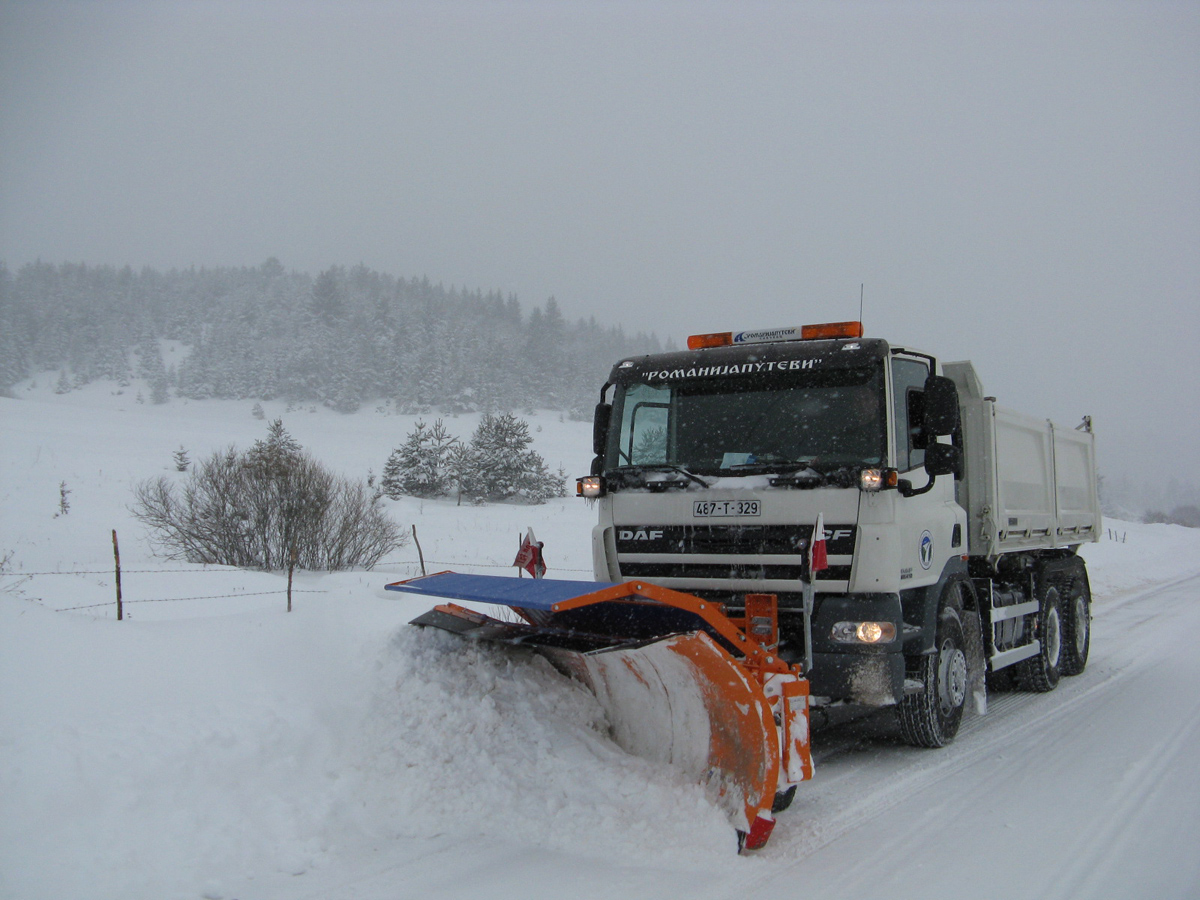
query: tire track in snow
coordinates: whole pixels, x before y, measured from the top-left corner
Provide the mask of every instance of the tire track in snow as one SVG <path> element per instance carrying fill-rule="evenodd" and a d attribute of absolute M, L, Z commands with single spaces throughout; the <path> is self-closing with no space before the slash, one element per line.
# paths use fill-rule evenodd
<path fill-rule="evenodd" d="M 1146 591 L 1123 602 L 1115 609 L 1114 624 L 1120 619 L 1134 631 L 1166 614 L 1191 617 L 1190 627 L 1172 627 L 1167 623 L 1147 640 L 1120 648 L 1131 660 L 1124 670 L 1130 677 L 1120 683 L 1123 701 L 1136 705 L 1131 718 L 1156 704 L 1167 709 L 1157 715 L 1156 722 L 1170 721 L 1172 714 L 1179 717 L 1114 781 L 1099 787 L 1109 795 L 1103 820 L 1080 830 L 1068 844 L 1063 858 L 1067 861 L 1055 890 L 1046 895 L 1047 900 L 1110 895 L 1114 870 L 1119 867 L 1112 851 L 1130 835 L 1155 834 L 1151 803 L 1172 789 L 1167 782 L 1194 767 L 1195 746 L 1200 738 L 1200 694 L 1172 691 L 1177 672 L 1164 670 L 1163 659 L 1188 667 L 1182 676 L 1194 684 L 1200 677 L 1200 667 L 1194 661 L 1194 635 L 1200 624 L 1194 593 L 1185 593 L 1190 581 L 1200 587 L 1200 579 L 1193 577 L 1168 583 L 1162 590 Z M 1179 598 L 1171 607 L 1146 610 L 1141 607 L 1165 600 L 1172 593 Z M 1143 729 L 1142 737 L 1156 737 L 1151 729 Z M 1118 727 L 1128 730 L 1131 726 L 1122 721 Z"/>
<path fill-rule="evenodd" d="M 1119 842 L 1123 833 L 1138 830 L 1139 821 L 1147 817 L 1146 798 L 1155 793 L 1167 778 L 1176 762 L 1195 746 L 1196 734 L 1200 727 L 1200 706 L 1196 706 L 1154 754 L 1137 763 L 1132 776 L 1106 788 L 1114 790 L 1115 803 L 1109 802 L 1109 814 L 1099 827 L 1080 829 L 1063 854 L 1069 864 L 1062 870 L 1057 888 L 1044 895 L 1044 900 L 1072 900 L 1083 897 L 1104 896 L 1103 886 L 1111 871 L 1111 848 Z M 1190 766 L 1190 760 L 1183 763 Z"/>

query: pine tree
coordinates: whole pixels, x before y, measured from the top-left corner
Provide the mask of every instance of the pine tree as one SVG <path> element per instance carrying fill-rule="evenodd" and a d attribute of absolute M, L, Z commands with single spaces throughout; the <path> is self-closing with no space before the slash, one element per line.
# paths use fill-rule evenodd
<path fill-rule="evenodd" d="M 301 446 L 284 427 L 281 419 L 277 418 L 269 424 L 267 438 L 256 441 L 247 454 L 248 464 L 261 468 L 269 474 L 278 474 L 292 467 L 303 452 Z"/>
<path fill-rule="evenodd" d="M 169 382 L 167 373 L 165 367 L 162 367 L 157 374 L 153 376 L 150 383 L 151 391 L 151 399 L 154 404 L 160 405 L 166 403 L 169 399 Z"/>
<path fill-rule="evenodd" d="M 380 488 L 384 495 L 392 499 L 398 499 L 404 495 L 403 478 L 402 447 L 392 451 L 384 466 L 380 482 Z"/>
<path fill-rule="evenodd" d="M 313 286 L 310 310 L 315 318 L 327 325 L 332 325 L 344 313 L 344 304 L 340 282 L 341 271 L 336 267 L 332 267 L 319 274 Z"/>
<path fill-rule="evenodd" d="M 543 458 L 529 446 L 532 442 L 527 423 L 508 413 L 500 415 L 485 415 L 472 437 L 467 458 L 463 467 L 460 489 L 465 496 L 487 500 L 513 500 L 534 503 L 542 503 L 565 492 L 564 481 L 550 472 Z"/>
<path fill-rule="evenodd" d="M 393 499 L 406 495 L 425 498 L 441 497 L 449 493 L 453 482 L 449 465 L 451 451 L 459 442 L 447 432 L 443 422 L 439 418 L 431 429 L 419 420 L 402 445 L 391 454 L 384 468 L 381 486 L 385 494 Z"/>
<path fill-rule="evenodd" d="M 65 480 L 60 483 L 60 498 L 58 511 L 53 518 L 68 515 L 70 508 L 68 497 L 72 492 L 67 486 Z"/>
<path fill-rule="evenodd" d="M 442 420 L 438 419 L 429 433 L 428 450 L 428 455 L 432 463 L 432 467 L 437 474 L 438 496 L 443 496 L 449 493 L 453 483 L 449 471 L 449 457 L 454 448 L 461 443 L 458 438 L 451 435 L 445 427 Z"/>

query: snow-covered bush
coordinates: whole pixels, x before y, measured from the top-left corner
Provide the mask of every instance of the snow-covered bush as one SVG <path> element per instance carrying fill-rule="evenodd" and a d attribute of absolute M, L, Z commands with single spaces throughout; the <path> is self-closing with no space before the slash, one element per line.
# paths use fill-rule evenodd
<path fill-rule="evenodd" d="M 462 495 L 473 499 L 494 500 L 512 500 L 538 504 L 557 496 L 566 496 L 565 478 L 550 472 L 542 456 L 528 446 L 532 441 L 526 421 L 507 413 L 502 415 L 485 415 L 457 462 L 460 491 Z"/>
<path fill-rule="evenodd" d="M 451 491 L 454 481 L 450 466 L 451 453 L 460 442 L 445 429 L 443 421 L 439 418 L 431 428 L 419 420 L 402 445 L 389 456 L 382 475 L 381 488 L 388 497 L 396 499 L 403 495 L 430 498 L 445 496 Z"/>
<path fill-rule="evenodd" d="M 142 482 L 135 487 L 134 517 L 149 527 L 153 543 L 169 558 L 192 562 L 268 569 L 285 569 L 294 556 L 298 568 L 336 570 L 359 566 L 371 567 L 389 551 L 406 543 L 407 537 L 383 511 L 373 491 L 364 483 L 337 477 L 306 453 L 284 428 L 279 419 L 269 426 L 267 440 L 258 440 L 248 452 L 240 453 L 232 446 L 195 465 L 179 491 L 167 476 Z"/>

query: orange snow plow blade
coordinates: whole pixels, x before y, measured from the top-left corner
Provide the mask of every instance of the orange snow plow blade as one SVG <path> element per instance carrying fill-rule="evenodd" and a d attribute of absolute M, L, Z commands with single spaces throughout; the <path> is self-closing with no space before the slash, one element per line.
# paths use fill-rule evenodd
<path fill-rule="evenodd" d="M 413 624 L 437 627 L 468 637 L 530 647 L 589 688 L 605 709 L 614 741 L 629 753 L 671 766 L 707 786 L 736 829 L 746 850 L 763 847 L 773 827 L 775 800 L 812 775 L 808 726 L 808 685 L 797 668 L 775 656 L 774 596 L 748 595 L 745 618 L 729 618 L 718 604 L 644 583 L 605 584 L 516 579 L 443 573 L 388 585 L 388 589 L 513 606 L 526 622 L 505 622 L 453 604 L 441 605 L 414 620 Z"/>
<path fill-rule="evenodd" d="M 545 655 L 592 690 L 607 713 L 614 741 L 631 754 L 672 766 L 714 790 L 721 805 L 739 831 L 747 832 L 761 811 L 770 812 L 778 782 L 779 762 L 778 740 L 770 706 L 759 687 L 745 676 L 732 657 L 701 632 L 666 637 L 640 647 L 582 654 L 571 651 L 549 650 Z"/>

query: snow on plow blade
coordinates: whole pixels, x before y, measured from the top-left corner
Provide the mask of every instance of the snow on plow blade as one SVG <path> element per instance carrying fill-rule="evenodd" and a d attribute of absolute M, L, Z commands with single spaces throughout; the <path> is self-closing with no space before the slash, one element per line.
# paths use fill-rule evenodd
<path fill-rule="evenodd" d="M 413 620 L 413 624 L 441 628 L 469 638 L 530 647 L 592 690 L 605 710 L 615 742 L 632 754 L 674 767 L 713 791 L 747 849 L 762 847 L 771 833 L 776 798 L 811 776 L 808 723 L 808 685 L 797 669 L 776 657 L 775 597 L 749 594 L 744 618 L 730 618 L 718 604 L 641 582 L 617 584 L 504 578 L 447 572 L 387 585 L 388 589 L 438 597 L 511 606 L 525 622 L 505 622 L 453 604 L 443 604 Z"/>
<path fill-rule="evenodd" d="M 665 637 L 641 646 L 582 654 L 572 651 L 551 651 L 546 655 L 593 690 L 607 714 L 615 743 L 631 753 L 656 762 L 670 764 L 694 780 L 711 785 L 737 829 L 746 833 L 760 811 L 771 809 L 778 779 L 778 741 L 771 711 L 761 691 L 740 670 L 732 658 L 701 632 Z"/>

